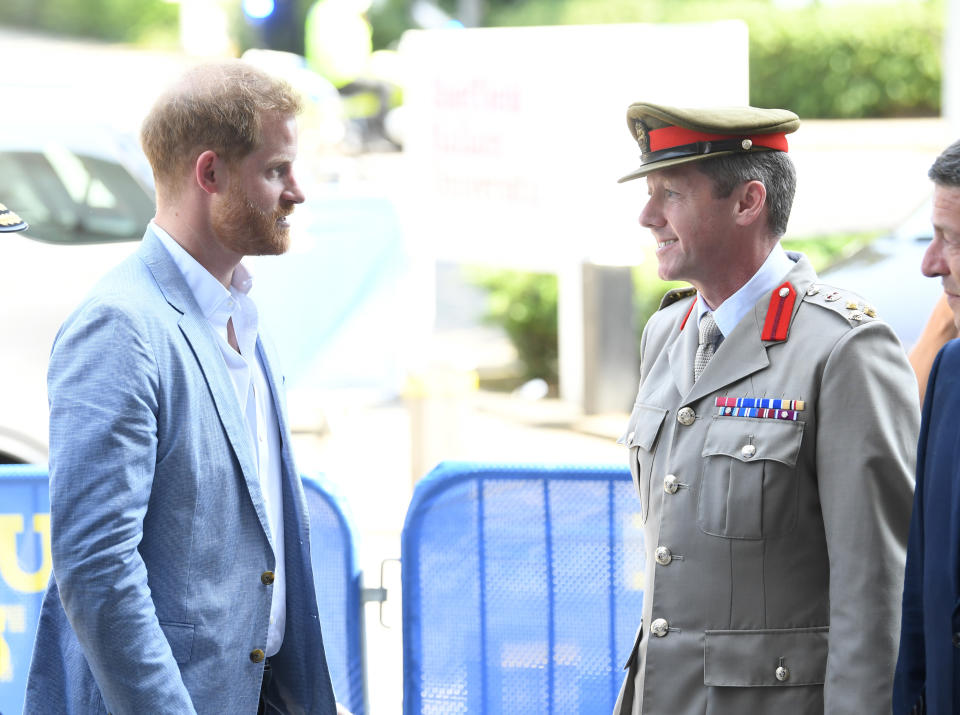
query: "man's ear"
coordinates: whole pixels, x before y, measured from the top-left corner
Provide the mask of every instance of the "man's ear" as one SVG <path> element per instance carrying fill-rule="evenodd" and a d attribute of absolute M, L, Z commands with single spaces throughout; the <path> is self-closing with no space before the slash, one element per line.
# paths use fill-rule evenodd
<path fill-rule="evenodd" d="M 218 193 L 224 190 L 226 186 L 226 168 L 224 163 L 213 150 L 206 150 L 198 156 L 194 166 L 196 184 L 205 192 L 211 194 Z"/>
<path fill-rule="evenodd" d="M 735 209 L 737 223 L 745 226 L 753 223 L 764 215 L 764 210 L 766 199 L 766 190 L 764 184 L 756 179 L 745 183 L 738 190 L 738 199 Z"/>

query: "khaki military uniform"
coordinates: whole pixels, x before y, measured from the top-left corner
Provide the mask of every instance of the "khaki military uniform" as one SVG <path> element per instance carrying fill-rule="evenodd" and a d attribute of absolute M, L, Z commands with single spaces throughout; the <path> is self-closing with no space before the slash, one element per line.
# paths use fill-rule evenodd
<path fill-rule="evenodd" d="M 911 506 L 919 412 L 916 381 L 897 337 L 858 297 L 820 283 L 805 257 L 790 255 L 797 263 L 786 278 L 793 305 L 780 301 L 783 285 L 758 302 L 721 344 L 695 384 L 692 371 L 698 336 L 692 292 L 662 309 L 650 320 L 642 338 L 642 376 L 636 403 L 622 441 L 629 447 L 630 468 L 640 497 L 646 549 L 645 589 L 642 620 L 615 713 L 654 715 L 791 715 L 889 712 L 898 637 L 905 549 Z M 771 398 L 785 401 L 761 413 L 736 412 L 736 398 Z M 764 340 L 770 310 L 781 312 L 769 318 L 779 336 Z"/>

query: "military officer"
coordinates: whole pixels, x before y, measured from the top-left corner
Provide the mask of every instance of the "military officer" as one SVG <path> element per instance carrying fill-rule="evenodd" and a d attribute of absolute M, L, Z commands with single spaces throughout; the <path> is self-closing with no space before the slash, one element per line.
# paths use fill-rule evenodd
<path fill-rule="evenodd" d="M 655 237 L 660 277 L 690 282 L 692 288 L 669 292 L 642 334 L 640 389 L 624 436 L 644 524 L 646 564 L 642 621 L 626 666 L 627 674 L 614 711 L 618 715 L 889 713 L 919 417 L 916 380 L 896 335 L 859 296 L 820 281 L 805 256 L 781 248 L 795 189 L 795 171 L 788 155 L 787 135 L 799 128 L 798 116 L 788 111 L 745 107 L 704 110 L 635 103 L 627 111 L 628 126 L 641 147 L 641 166 L 620 181 L 646 177 L 649 197 L 639 220 Z"/>

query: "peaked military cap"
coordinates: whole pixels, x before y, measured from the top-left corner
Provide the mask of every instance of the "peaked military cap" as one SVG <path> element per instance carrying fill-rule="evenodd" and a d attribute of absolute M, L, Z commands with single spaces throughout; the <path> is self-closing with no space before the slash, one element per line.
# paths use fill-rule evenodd
<path fill-rule="evenodd" d="M 651 172 L 659 169 L 730 154 L 763 151 L 788 151 L 786 134 L 796 131 L 800 122 L 796 114 L 787 110 L 757 108 L 748 106 L 715 108 L 679 108 L 642 102 L 631 104 L 627 111 L 627 122 L 631 133 L 641 148 L 641 167 L 618 180 L 623 182 L 645 176 Z"/>
<path fill-rule="evenodd" d="M 28 228 L 28 224 L 21 219 L 18 215 L 4 205 L 0 203 L 0 232 L 12 232 L 24 230 Z"/>

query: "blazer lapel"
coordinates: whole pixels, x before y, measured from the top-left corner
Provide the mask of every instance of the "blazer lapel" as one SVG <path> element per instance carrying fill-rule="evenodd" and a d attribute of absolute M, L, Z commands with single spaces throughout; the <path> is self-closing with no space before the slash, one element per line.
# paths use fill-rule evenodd
<path fill-rule="evenodd" d="M 282 449 L 286 454 L 289 429 L 287 419 L 285 399 L 283 390 L 284 380 L 282 376 L 275 371 L 275 366 L 279 364 L 276 353 L 268 341 L 258 335 L 257 342 L 257 350 L 270 387 L 273 403 L 279 426 Z"/>
<path fill-rule="evenodd" d="M 216 340 L 216 336 L 173 260 L 160 240 L 148 229 L 139 252 L 142 259 L 151 271 L 168 303 L 180 313 L 179 327 L 195 355 L 200 368 L 207 382 L 219 416 L 238 462 L 252 502 L 265 533 L 270 534 L 257 470 L 253 458 L 253 452 L 245 419 L 238 402 L 233 384 Z"/>

